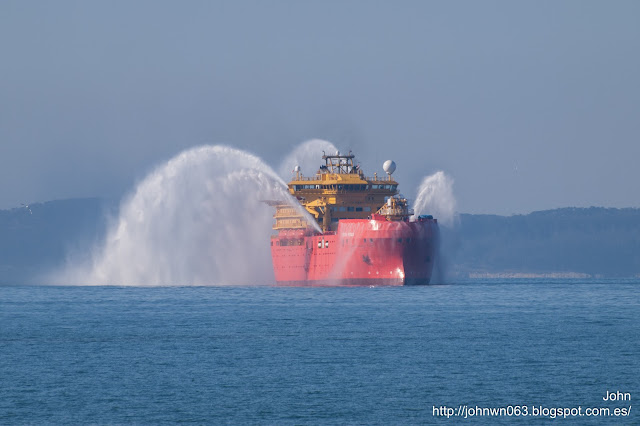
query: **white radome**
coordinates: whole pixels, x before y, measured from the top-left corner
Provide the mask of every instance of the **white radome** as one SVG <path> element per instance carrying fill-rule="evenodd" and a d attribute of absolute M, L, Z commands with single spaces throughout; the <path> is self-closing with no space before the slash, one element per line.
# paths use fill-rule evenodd
<path fill-rule="evenodd" d="M 396 170 L 396 166 L 395 162 L 391 160 L 388 160 L 384 162 L 383 167 L 384 171 L 388 174 L 391 175 Z"/>

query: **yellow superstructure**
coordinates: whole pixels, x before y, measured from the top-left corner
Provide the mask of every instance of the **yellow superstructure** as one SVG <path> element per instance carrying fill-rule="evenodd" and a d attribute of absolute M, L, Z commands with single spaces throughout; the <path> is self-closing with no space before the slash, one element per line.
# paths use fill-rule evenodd
<path fill-rule="evenodd" d="M 295 177 L 288 185 L 289 191 L 316 220 L 324 232 L 336 230 L 338 221 L 342 219 L 365 219 L 373 213 L 385 214 L 388 220 L 399 220 L 407 217 L 406 200 L 393 198 L 391 203 L 389 199 L 398 193 L 397 189 L 398 183 L 392 179 L 390 174 L 385 178 L 379 178 L 375 173 L 373 178 L 365 176 L 360 167 L 354 164 L 354 156 L 351 152 L 347 155 L 322 155 L 324 162 L 314 177 L 304 177 L 296 166 Z M 300 229 L 308 226 L 300 213 L 294 207 L 284 204 L 276 204 L 275 224 L 273 228 L 277 230 L 286 229 Z M 392 205 L 399 208 L 392 214 L 383 212 Z"/>

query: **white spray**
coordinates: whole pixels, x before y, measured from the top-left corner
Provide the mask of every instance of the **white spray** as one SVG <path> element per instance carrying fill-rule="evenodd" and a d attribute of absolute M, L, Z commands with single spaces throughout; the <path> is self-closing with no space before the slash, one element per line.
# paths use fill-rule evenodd
<path fill-rule="evenodd" d="M 330 142 L 319 139 L 312 139 L 297 146 L 282 162 L 279 168 L 279 174 L 285 181 L 289 181 L 292 177 L 292 173 L 296 165 L 300 166 L 301 172 L 306 176 L 314 176 L 316 172 L 321 164 L 320 156 L 323 151 L 328 155 L 334 155 L 338 149 Z"/>
<path fill-rule="evenodd" d="M 298 208 L 319 231 L 317 224 L 289 193 L 283 180 L 259 158 L 246 152 L 225 146 L 201 146 L 184 151 L 149 174 L 121 204 L 119 217 L 107 233 L 104 243 L 95 252 L 90 264 L 70 266 L 51 279 L 54 283 L 96 285 L 193 285 L 268 284 L 274 282 L 269 246 L 274 211 L 263 200 L 283 200 Z M 414 206 L 415 214 L 433 214 L 443 225 L 454 224 L 455 202 L 452 190 L 453 180 L 441 171 L 423 180 Z M 300 144 L 279 166 L 281 176 L 288 180 L 294 167 L 299 164 L 307 176 L 314 175 L 321 150 L 333 155 L 337 148 L 329 142 L 316 139 Z"/>
<path fill-rule="evenodd" d="M 453 226 L 456 219 L 456 201 L 453 192 L 453 179 L 440 170 L 435 174 L 425 177 L 418 189 L 418 193 L 413 207 L 415 215 L 430 214 L 437 218 L 439 222 L 446 226 Z"/>
<path fill-rule="evenodd" d="M 437 172 L 424 178 L 418 189 L 418 192 L 414 206 L 414 213 L 416 217 L 423 214 L 430 214 L 437 218 L 439 223 L 452 230 L 458 223 L 458 217 L 456 213 L 456 201 L 453 192 L 453 179 L 441 171 Z M 453 256 L 453 249 L 450 243 L 443 244 L 442 239 L 438 245 L 435 267 L 433 272 L 432 283 L 437 284 L 443 284 L 448 282 L 448 276 L 449 264 Z M 447 230 L 441 228 L 440 234 Z M 449 233 L 453 236 L 453 231 Z"/>
<path fill-rule="evenodd" d="M 107 234 L 103 247 L 98 250 L 90 266 L 70 270 L 57 280 L 69 283 L 101 285 L 193 285 L 266 284 L 274 282 L 269 245 L 274 210 L 262 201 L 266 199 L 291 201 L 292 205 L 300 207 L 299 203 L 288 193 L 286 185 L 269 166 L 255 156 L 233 148 L 222 146 L 203 146 L 184 151 L 154 171 L 139 184 L 131 196 L 122 203 L 118 220 Z"/>

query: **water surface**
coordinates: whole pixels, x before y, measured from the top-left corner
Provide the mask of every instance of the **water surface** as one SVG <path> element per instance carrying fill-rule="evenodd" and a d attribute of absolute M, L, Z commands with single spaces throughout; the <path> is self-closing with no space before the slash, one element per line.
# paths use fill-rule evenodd
<path fill-rule="evenodd" d="M 593 280 L 476 280 L 441 286 L 392 288 L 168 287 L 161 288 L 8 286 L 0 288 L 0 422 L 5 424 L 42 423 L 158 423 L 381 424 L 459 423 L 462 419 L 433 416 L 438 407 L 502 407 L 520 405 L 551 407 L 628 407 L 633 401 L 602 401 L 606 390 L 629 392 L 632 398 L 640 397 L 640 280 Z M 559 421 L 577 423 L 637 423 L 639 406 L 627 417 L 573 418 Z M 549 422 L 542 418 L 502 417 L 474 417 L 474 423 Z"/>

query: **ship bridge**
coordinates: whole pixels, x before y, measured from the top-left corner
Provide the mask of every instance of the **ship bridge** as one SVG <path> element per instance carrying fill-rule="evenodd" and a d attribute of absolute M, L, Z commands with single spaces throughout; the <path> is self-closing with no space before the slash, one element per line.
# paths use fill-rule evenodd
<path fill-rule="evenodd" d="M 334 155 L 322 155 L 325 163 L 321 165 L 315 175 L 308 177 L 303 175 L 299 167 L 295 167 L 295 176 L 288 184 L 289 191 L 316 220 L 324 232 L 336 230 L 340 219 L 367 219 L 374 213 L 385 214 L 390 204 L 389 199 L 397 195 L 398 183 L 390 177 L 395 169 L 395 163 L 388 161 L 385 165 L 386 177 L 378 177 L 377 172 L 371 177 L 367 177 L 358 165 L 354 163 L 355 157 L 350 151 L 348 155 L 342 155 L 338 152 Z M 299 229 L 308 227 L 300 213 L 289 205 L 279 204 L 276 209 L 274 230 Z M 406 207 L 406 200 L 393 198 L 393 206 L 398 205 L 400 209 L 387 216 L 388 220 L 403 220 L 411 214 Z M 387 169 L 387 164 L 393 165 Z"/>

